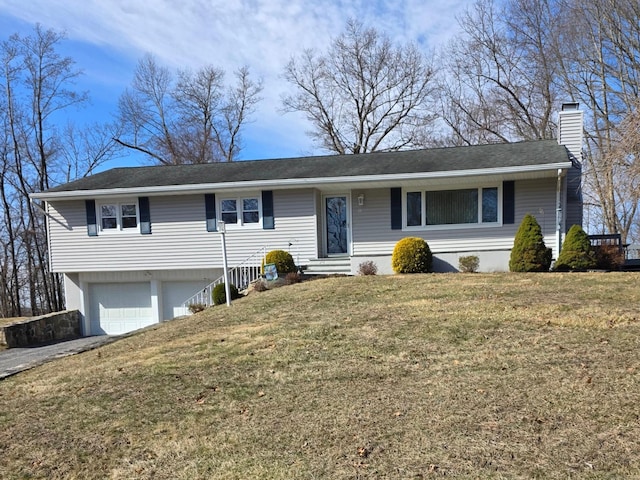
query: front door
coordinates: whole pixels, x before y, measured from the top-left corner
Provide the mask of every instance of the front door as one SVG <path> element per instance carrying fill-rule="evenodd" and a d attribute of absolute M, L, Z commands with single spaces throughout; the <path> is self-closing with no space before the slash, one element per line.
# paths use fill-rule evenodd
<path fill-rule="evenodd" d="M 334 196 L 325 196 L 325 226 L 327 254 L 336 256 L 348 254 L 348 219 L 347 196 L 343 195 L 338 195 Z"/>

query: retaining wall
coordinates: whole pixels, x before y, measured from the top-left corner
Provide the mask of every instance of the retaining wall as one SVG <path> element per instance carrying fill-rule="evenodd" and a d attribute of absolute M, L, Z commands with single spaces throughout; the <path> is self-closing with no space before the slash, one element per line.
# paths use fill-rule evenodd
<path fill-rule="evenodd" d="M 8 325 L 0 327 L 0 345 L 4 345 L 10 348 L 15 347 L 23 347 L 40 344 L 53 341 L 77 338 L 81 336 L 80 317 L 79 310 L 58 312 L 31 318 Z"/>

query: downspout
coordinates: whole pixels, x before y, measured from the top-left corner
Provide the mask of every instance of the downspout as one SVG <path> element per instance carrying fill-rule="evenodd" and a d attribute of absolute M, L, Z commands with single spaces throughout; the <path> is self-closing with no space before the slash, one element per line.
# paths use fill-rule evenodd
<path fill-rule="evenodd" d="M 556 260 L 560 252 L 562 245 L 562 219 L 563 215 L 562 204 L 562 186 L 563 170 L 558 168 L 557 177 L 556 200 L 556 249 Z"/>

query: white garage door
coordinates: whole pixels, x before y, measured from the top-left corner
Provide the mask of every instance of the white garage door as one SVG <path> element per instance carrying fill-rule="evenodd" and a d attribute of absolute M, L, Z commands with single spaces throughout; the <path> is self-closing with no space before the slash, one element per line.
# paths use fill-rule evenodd
<path fill-rule="evenodd" d="M 90 334 L 95 335 L 105 334 L 114 335 L 126 333 L 150 325 L 154 323 L 151 305 L 151 298 L 150 283 L 108 283 L 104 284 L 90 284 L 89 291 L 90 315 Z"/>
<path fill-rule="evenodd" d="M 169 320 L 176 317 L 191 314 L 184 306 L 184 302 L 191 297 L 203 289 L 208 283 L 208 281 L 176 281 L 174 282 L 163 282 L 162 292 L 163 314 L 163 320 Z"/>

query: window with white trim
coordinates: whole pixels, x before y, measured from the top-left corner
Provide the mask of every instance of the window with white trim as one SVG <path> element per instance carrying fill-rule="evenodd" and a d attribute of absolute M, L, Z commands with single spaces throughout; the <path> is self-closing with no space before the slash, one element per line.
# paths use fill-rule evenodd
<path fill-rule="evenodd" d="M 242 224 L 259 223 L 260 218 L 259 209 L 259 202 L 258 198 L 242 198 Z"/>
<path fill-rule="evenodd" d="M 221 219 L 227 224 L 238 224 L 237 203 L 237 199 L 223 199 L 221 202 Z"/>
<path fill-rule="evenodd" d="M 420 191 L 406 191 L 404 197 L 404 227 L 409 228 L 450 227 L 476 224 L 497 225 L 500 217 L 500 189 L 494 185 L 489 187 Z"/>
<path fill-rule="evenodd" d="M 259 226 L 261 221 L 261 207 L 260 196 L 245 196 L 234 198 L 224 198 L 220 200 L 220 216 L 226 225 L 240 225 L 238 226 L 250 225 Z"/>
<path fill-rule="evenodd" d="M 112 231 L 137 230 L 139 223 L 138 207 L 136 201 L 128 201 L 124 202 L 99 204 L 98 210 L 100 230 L 105 232 Z"/>

